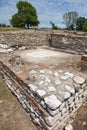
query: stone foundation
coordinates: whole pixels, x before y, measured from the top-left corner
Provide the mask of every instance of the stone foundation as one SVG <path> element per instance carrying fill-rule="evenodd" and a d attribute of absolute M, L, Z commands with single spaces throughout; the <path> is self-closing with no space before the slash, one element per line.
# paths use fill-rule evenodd
<path fill-rule="evenodd" d="M 38 126 L 39 129 L 48 130 L 61 130 L 64 126 L 70 119 L 82 104 L 85 99 L 87 96 L 87 86 L 86 77 L 81 75 L 83 75 L 84 74 L 71 72 L 59 69 L 54 66 L 50 66 L 46 67 L 38 65 L 28 64 L 30 63 L 26 62 L 23 63 L 22 59 L 20 59 L 17 57 L 14 58 L 14 62 L 12 65 L 12 61 L 10 53 L 7 57 L 3 55 L 2 56 L 0 63 L 0 73 L 2 76 L 7 85 L 12 92 L 16 96 L 23 107 L 29 115 L 34 123 Z"/>
<path fill-rule="evenodd" d="M 61 130 L 67 122 L 69 122 L 71 118 L 82 104 L 87 96 L 87 75 L 84 74 L 79 72 L 71 71 L 65 69 L 61 69 L 61 64 L 59 68 L 59 62 L 67 66 L 67 65 L 71 67 L 71 63 L 72 65 L 75 61 L 75 66 L 81 59 L 81 55 L 71 55 L 64 53 L 59 53 L 59 55 L 56 51 L 52 52 L 50 45 L 52 47 L 61 49 L 65 51 L 70 50 L 70 53 L 74 52 L 78 53 L 79 52 L 85 52 L 85 51 L 87 47 L 86 41 L 87 43 L 87 39 L 86 35 L 83 36 L 75 34 L 70 35 L 69 33 L 62 32 L 57 34 L 56 35 L 54 31 L 33 31 L 17 32 L 12 33 L 12 32 L 1 33 L 0 38 L 0 74 L 13 94 L 15 95 L 21 104 L 38 128 L 42 130 Z M 29 50 L 24 50 L 31 46 L 45 46 L 50 48 L 50 50 L 38 50 L 37 49 L 38 53 L 36 51 L 32 52 Z M 85 55 L 82 58 L 82 69 L 85 71 L 87 67 L 86 64 L 87 59 Z"/>
<path fill-rule="evenodd" d="M 29 49 L 37 47 L 52 47 L 58 49 L 59 49 L 66 52 L 67 51 L 71 52 L 70 53 L 74 52 L 78 53 L 76 52 L 81 52 L 85 53 L 87 48 L 87 35 L 86 33 L 78 32 L 65 31 L 55 30 L 34 30 L 30 29 L 30 30 L 17 31 L 11 32 L 13 31 L 1 32 L 0 33 L 0 44 L 6 44 L 13 48 L 20 49 L 25 49 L 23 48 Z"/>
<path fill-rule="evenodd" d="M 14 32 L 16 31 L 12 32 L 13 31 L 5 32 L 0 32 L 0 44 L 3 44 L 1 43 L 5 44 L 10 45 L 10 46 L 15 48 L 16 46 L 16 48 L 19 47 L 20 48 L 22 46 L 31 46 L 29 47 L 33 46 L 37 46 L 48 45 L 48 41 L 49 37 L 48 38 L 49 32 L 50 31 L 44 32 L 46 31 L 31 30 L 26 30 L 24 31 L 20 30 L 22 31 L 18 31 Z"/>
<path fill-rule="evenodd" d="M 51 34 L 50 46 L 56 48 L 61 49 L 65 51 L 67 51 L 67 50 L 72 53 L 73 52 L 77 52 L 75 53 L 80 52 L 81 52 L 85 53 L 87 50 L 86 51 L 87 47 L 87 36 L 79 35 L 74 35 L 76 34 L 72 35 L 71 33 L 69 34 Z"/>

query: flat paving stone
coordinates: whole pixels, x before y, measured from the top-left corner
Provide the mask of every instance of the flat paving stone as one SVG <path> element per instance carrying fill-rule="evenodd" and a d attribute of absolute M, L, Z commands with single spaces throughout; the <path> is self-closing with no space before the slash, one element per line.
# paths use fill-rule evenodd
<path fill-rule="evenodd" d="M 37 86 L 33 84 L 32 84 L 27 85 L 31 88 L 31 90 L 35 91 L 38 87 Z"/>
<path fill-rule="evenodd" d="M 44 98 L 46 105 L 50 108 L 54 110 L 58 108 L 62 103 L 59 99 L 56 99 L 58 98 L 54 95 L 50 95 L 50 96 Z"/>
<path fill-rule="evenodd" d="M 40 95 L 38 96 L 42 96 L 41 97 L 45 95 L 46 94 L 45 90 L 39 90 L 35 91 Z"/>
<path fill-rule="evenodd" d="M 74 74 L 70 72 L 66 72 L 63 74 L 67 75 L 72 78 L 74 75 Z"/>
<path fill-rule="evenodd" d="M 60 78 L 63 80 L 67 80 L 70 76 L 66 74 L 62 75 Z"/>
<path fill-rule="evenodd" d="M 66 90 L 73 94 L 75 93 L 75 89 L 72 87 L 68 85 L 66 85 L 65 88 Z"/>
<path fill-rule="evenodd" d="M 81 84 L 85 83 L 85 79 L 84 78 L 79 76 L 75 76 L 73 79 L 73 81 L 77 83 L 77 84 Z"/>
<path fill-rule="evenodd" d="M 48 90 L 51 91 L 49 92 L 56 91 L 55 87 L 51 86 L 48 86 Z"/>
<path fill-rule="evenodd" d="M 59 90 L 59 92 L 57 92 L 65 98 L 63 99 L 68 99 L 70 97 L 70 93 L 65 91 Z"/>
<path fill-rule="evenodd" d="M 55 78 L 55 85 L 59 85 L 62 84 L 62 83 L 58 77 L 56 80 Z"/>

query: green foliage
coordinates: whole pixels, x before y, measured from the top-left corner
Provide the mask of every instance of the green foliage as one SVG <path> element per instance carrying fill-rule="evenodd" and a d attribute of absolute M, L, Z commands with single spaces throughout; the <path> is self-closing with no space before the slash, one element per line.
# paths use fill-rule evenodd
<path fill-rule="evenodd" d="M 86 20 L 85 17 L 79 17 L 78 19 L 77 17 L 76 25 L 76 29 L 80 31 L 82 31 L 83 27 L 84 24 Z"/>
<path fill-rule="evenodd" d="M 59 28 L 52 22 L 50 22 L 50 23 L 52 27 L 52 29 L 57 30 Z"/>
<path fill-rule="evenodd" d="M 83 27 L 82 31 L 87 32 L 87 19 L 83 25 Z"/>
<path fill-rule="evenodd" d="M 24 29 L 24 28 L 11 27 L 7 26 L 8 27 L 0 27 L 0 32 L 13 31 L 25 30 Z"/>
<path fill-rule="evenodd" d="M 12 17 L 12 20 L 10 22 L 13 26 L 14 27 L 25 27 L 25 23 L 24 22 L 21 14 L 16 13 L 16 15 L 15 13 Z"/>
<path fill-rule="evenodd" d="M 0 27 L 7 27 L 7 25 L 3 23 L 2 25 L 0 22 Z"/>
<path fill-rule="evenodd" d="M 78 17 L 78 13 L 76 11 L 72 11 L 72 12 L 65 13 L 63 16 L 63 20 L 65 21 L 66 26 L 68 30 L 74 30 L 75 27 L 76 29 L 76 21 Z"/>
<path fill-rule="evenodd" d="M 19 1 L 16 6 L 18 10 L 18 12 L 12 16 L 12 20 L 11 18 L 10 22 L 13 27 L 24 27 L 22 28 L 27 27 L 28 28 L 34 26 L 38 26 L 39 22 L 36 9 L 32 6 L 33 5 L 26 1 Z"/>

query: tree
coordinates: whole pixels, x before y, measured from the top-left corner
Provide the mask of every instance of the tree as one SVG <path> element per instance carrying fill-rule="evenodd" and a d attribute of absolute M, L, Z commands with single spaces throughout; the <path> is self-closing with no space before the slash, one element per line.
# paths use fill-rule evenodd
<path fill-rule="evenodd" d="M 6 27 L 6 23 L 5 25 L 4 23 L 0 26 L 5 27 Z"/>
<path fill-rule="evenodd" d="M 52 22 L 50 22 L 50 23 L 52 27 L 52 29 L 58 30 L 57 29 L 59 28 Z"/>
<path fill-rule="evenodd" d="M 68 30 L 74 30 L 72 29 L 76 28 L 76 21 L 78 17 L 78 13 L 75 11 L 71 12 L 69 12 L 64 14 L 63 17 L 64 22 L 65 21 L 66 26 Z"/>
<path fill-rule="evenodd" d="M 0 23 L 0 27 L 7 27 L 7 25 L 3 23 Z"/>
<path fill-rule="evenodd" d="M 80 31 L 82 31 L 84 23 L 85 23 L 86 19 L 85 17 L 79 17 L 78 19 L 77 17 L 76 25 L 76 29 Z"/>
<path fill-rule="evenodd" d="M 83 25 L 83 27 L 82 31 L 87 32 L 87 19 Z"/>
<path fill-rule="evenodd" d="M 17 2 L 16 6 L 18 10 L 18 12 L 13 15 L 12 16 L 12 20 L 11 18 L 10 22 L 13 27 L 27 27 L 28 28 L 34 26 L 38 26 L 39 22 L 36 9 L 34 9 L 36 8 L 32 6 L 32 4 L 26 1 L 21 1 Z"/>

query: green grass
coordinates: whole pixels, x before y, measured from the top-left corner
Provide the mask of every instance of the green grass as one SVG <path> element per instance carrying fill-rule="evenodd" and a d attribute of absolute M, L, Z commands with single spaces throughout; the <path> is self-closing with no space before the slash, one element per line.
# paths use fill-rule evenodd
<path fill-rule="evenodd" d="M 0 78 L 0 100 L 6 100 L 6 102 L 3 103 L 6 103 L 8 101 L 7 100 L 12 101 L 12 97 L 11 99 L 12 95 L 11 92 L 1 77 Z M 8 104 L 10 102 L 7 103 Z"/>
<path fill-rule="evenodd" d="M 24 28 L 11 27 L 0 27 L 0 32 L 5 31 L 15 31 L 24 30 Z"/>

